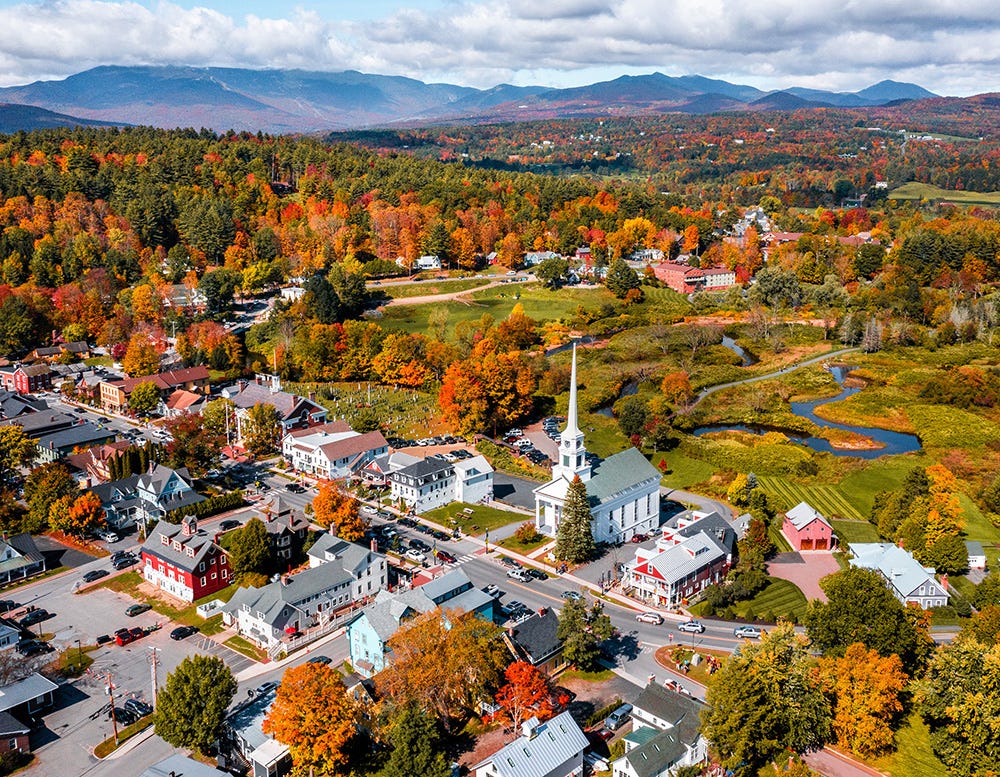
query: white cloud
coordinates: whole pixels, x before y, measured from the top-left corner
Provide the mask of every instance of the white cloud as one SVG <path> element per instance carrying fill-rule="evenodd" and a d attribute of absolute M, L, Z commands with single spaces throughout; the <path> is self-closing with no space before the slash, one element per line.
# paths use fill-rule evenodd
<path fill-rule="evenodd" d="M 57 0 L 39 3 L 25 2 L 0 8 L 0 81 L 6 85 L 68 75 L 99 64 L 186 64 L 198 66 L 291 67 L 321 70 L 353 69 L 483 86 L 505 81 L 562 85 L 656 70 L 673 74 L 698 73 L 775 89 L 794 85 L 853 90 L 883 78 L 914 81 L 940 93 L 965 94 L 1000 89 L 1000 26 L 993 3 L 970 0 L 850 0 L 843 4 L 782 0 L 523 0 L 413 0 L 414 5 L 368 21 L 338 19 L 305 4 L 278 17 L 255 14 L 236 16 L 211 8 L 225 5 L 224 0 L 205 0 L 204 7 L 187 8 L 168 2 L 142 4 L 135 0 Z"/>

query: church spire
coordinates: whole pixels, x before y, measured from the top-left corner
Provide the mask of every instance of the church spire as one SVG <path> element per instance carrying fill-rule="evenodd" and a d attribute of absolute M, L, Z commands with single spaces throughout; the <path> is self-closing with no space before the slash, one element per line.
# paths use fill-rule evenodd
<path fill-rule="evenodd" d="M 577 395 L 577 366 L 576 343 L 574 342 L 573 347 L 570 386 L 570 391 L 567 415 L 567 424 L 563 435 L 575 437 L 580 433 L 578 426 Z"/>
<path fill-rule="evenodd" d="M 553 468 L 553 478 L 565 477 L 568 481 L 578 474 L 585 481 L 589 480 L 591 475 L 591 468 L 586 459 L 586 453 L 583 434 L 578 425 L 577 373 L 576 344 L 574 343 L 572 360 L 570 393 L 567 411 L 567 424 L 560 436 L 559 461 Z"/>

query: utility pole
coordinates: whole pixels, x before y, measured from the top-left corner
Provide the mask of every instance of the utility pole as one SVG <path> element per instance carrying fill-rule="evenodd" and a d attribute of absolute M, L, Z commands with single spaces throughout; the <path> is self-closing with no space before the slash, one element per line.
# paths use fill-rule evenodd
<path fill-rule="evenodd" d="M 157 653 L 158 649 L 157 647 L 151 647 L 150 661 L 152 692 L 152 696 L 151 696 L 154 708 L 156 707 L 158 687 L 157 676 L 157 666 L 159 662 Z"/>
<path fill-rule="evenodd" d="M 118 743 L 118 733 L 114 702 L 112 676 L 110 672 L 107 672 L 107 691 L 109 696 L 110 706 L 110 714 L 113 725 L 113 730 L 116 746 Z"/>

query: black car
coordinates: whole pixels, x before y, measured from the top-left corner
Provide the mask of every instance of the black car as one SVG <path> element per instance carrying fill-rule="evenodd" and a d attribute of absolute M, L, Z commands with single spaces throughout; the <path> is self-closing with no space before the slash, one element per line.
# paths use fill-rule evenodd
<path fill-rule="evenodd" d="M 220 522 L 219 526 L 220 530 L 225 531 L 231 530 L 241 526 L 241 521 L 234 519 L 227 519 Z"/>
<path fill-rule="evenodd" d="M 137 717 L 135 715 L 124 708 L 120 707 L 115 707 L 113 711 L 114 718 L 118 725 L 127 726 L 137 721 Z"/>
<path fill-rule="evenodd" d="M 16 609 L 20 606 L 16 601 L 10 600 L 0 600 L 0 612 L 5 612 Z"/>
<path fill-rule="evenodd" d="M 88 583 L 95 581 L 109 574 L 109 571 L 105 569 L 94 569 L 84 574 L 82 578 L 83 582 Z"/>
<path fill-rule="evenodd" d="M 408 547 L 423 552 L 427 552 L 431 550 L 430 546 L 425 542 L 417 538 L 409 539 Z"/>
<path fill-rule="evenodd" d="M 123 550 L 116 550 L 111 554 L 110 559 L 112 564 L 122 558 L 128 557 L 133 555 L 131 551 Z"/>
<path fill-rule="evenodd" d="M 51 617 L 50 613 L 46 609 L 39 608 L 28 613 L 17 623 L 23 628 L 32 626 L 46 620 Z"/>
<path fill-rule="evenodd" d="M 329 665 L 333 660 L 329 657 L 324 655 L 318 655 L 312 657 L 308 659 L 307 663 L 320 664 L 325 665 Z"/>
<path fill-rule="evenodd" d="M 136 720 L 152 714 L 153 709 L 150 705 L 139 699 L 131 698 L 124 702 L 123 709 L 134 716 Z"/>
<path fill-rule="evenodd" d="M 538 580 L 548 580 L 548 575 L 544 572 L 535 568 L 526 568 L 525 571 L 528 575 Z"/>
<path fill-rule="evenodd" d="M 42 641 L 28 639 L 17 644 L 16 649 L 19 654 L 24 657 L 31 657 L 51 652 L 55 649 L 46 642 Z"/>
<path fill-rule="evenodd" d="M 173 629 L 170 633 L 170 639 L 177 641 L 182 640 L 195 633 L 199 630 L 197 627 L 189 625 L 183 625 Z"/>
<path fill-rule="evenodd" d="M 414 527 L 418 524 L 414 519 L 403 516 L 399 518 L 398 523 L 401 525 L 408 527 Z"/>
<path fill-rule="evenodd" d="M 433 529 L 430 533 L 433 538 L 439 541 L 448 541 L 452 539 L 451 535 L 441 530 Z"/>
<path fill-rule="evenodd" d="M 419 532 L 423 534 L 430 534 L 433 530 L 428 526 L 422 523 L 418 523 L 414 528 Z"/>
<path fill-rule="evenodd" d="M 305 493 L 306 489 L 301 485 L 297 483 L 288 483 L 285 487 L 287 491 L 294 493 Z"/>
<path fill-rule="evenodd" d="M 120 559 L 113 562 L 113 565 L 116 570 L 121 570 L 137 564 L 140 560 L 138 558 L 130 554 L 118 558 Z"/>

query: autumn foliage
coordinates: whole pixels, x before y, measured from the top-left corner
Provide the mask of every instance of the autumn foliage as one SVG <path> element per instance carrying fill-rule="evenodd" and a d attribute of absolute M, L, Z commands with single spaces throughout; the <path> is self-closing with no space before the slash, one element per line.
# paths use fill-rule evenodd
<path fill-rule="evenodd" d="M 552 716 L 561 704 L 567 703 L 568 697 L 557 698 L 557 694 L 547 676 L 540 670 L 528 662 L 518 661 L 508 666 L 504 673 L 507 683 L 496 693 L 496 701 L 503 708 L 502 717 L 510 722 L 514 729 L 518 729 L 523 721 L 533 716 L 543 721 Z"/>
<path fill-rule="evenodd" d="M 319 484 L 318 492 L 313 502 L 314 518 L 316 522 L 325 528 L 331 528 L 342 539 L 349 541 L 359 541 L 364 535 L 366 525 L 359 513 L 359 502 L 352 495 L 344 493 L 333 481 L 324 481 Z"/>
<path fill-rule="evenodd" d="M 275 701 L 263 723 L 262 730 L 289 747 L 295 777 L 306 777 L 310 775 L 336 775 L 347 773 L 347 759 L 346 748 L 355 733 L 355 709 L 338 672 L 328 666 L 314 663 L 305 663 L 286 670 L 278 688 Z"/>

